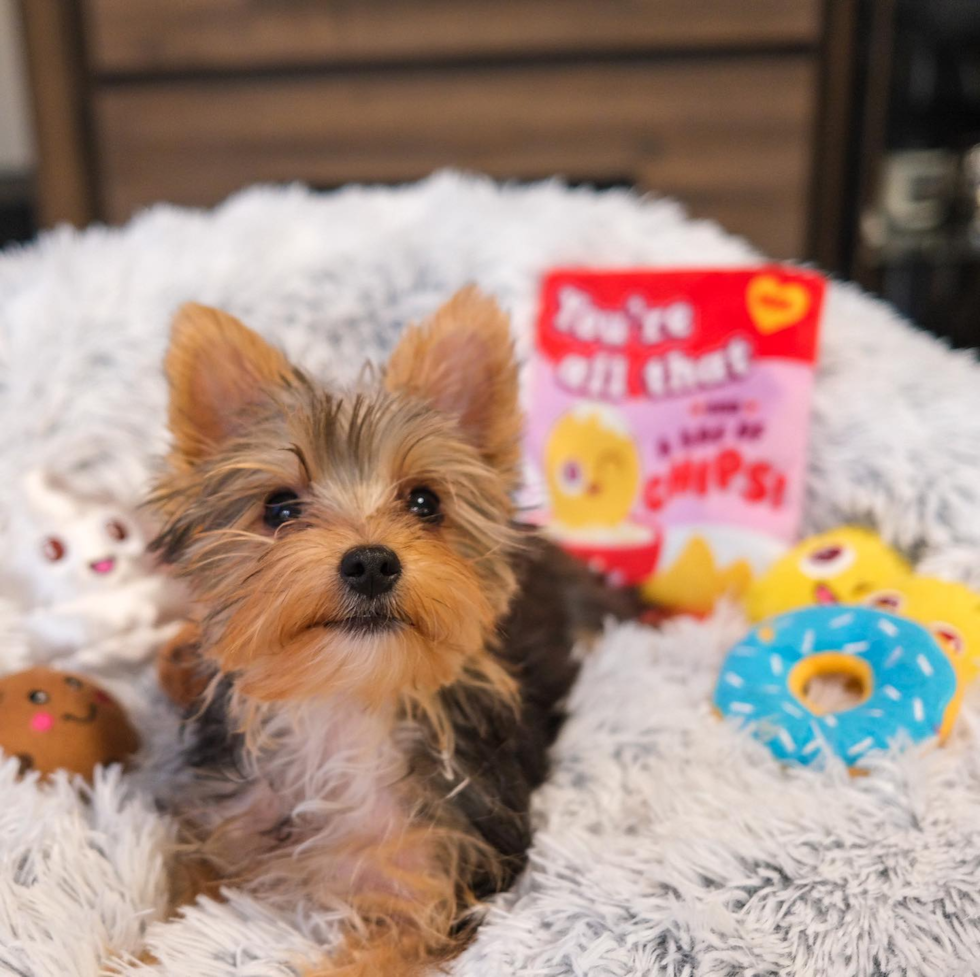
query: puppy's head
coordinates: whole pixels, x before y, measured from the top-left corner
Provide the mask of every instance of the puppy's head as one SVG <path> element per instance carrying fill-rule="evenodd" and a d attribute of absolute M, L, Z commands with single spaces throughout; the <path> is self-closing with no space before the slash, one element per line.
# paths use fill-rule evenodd
<path fill-rule="evenodd" d="M 377 705 L 405 696 L 425 697 L 476 664 L 515 587 L 509 559 L 516 544 L 510 495 L 517 482 L 520 420 L 516 367 L 506 318 L 493 301 L 471 288 L 458 293 L 425 324 L 408 328 L 384 372 L 347 393 L 328 390 L 315 383 L 237 319 L 213 309 L 191 304 L 177 313 L 167 360 L 173 451 L 153 501 L 167 522 L 155 545 L 188 578 L 204 612 L 204 646 L 223 671 L 236 673 L 242 694 L 269 702 L 340 693 Z"/>

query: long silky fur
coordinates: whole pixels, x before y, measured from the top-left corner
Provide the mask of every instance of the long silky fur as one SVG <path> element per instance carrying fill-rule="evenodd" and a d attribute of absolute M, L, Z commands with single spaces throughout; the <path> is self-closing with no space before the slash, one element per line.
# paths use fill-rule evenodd
<path fill-rule="evenodd" d="M 453 956 L 471 935 L 480 898 L 508 886 L 523 865 L 530 837 L 529 794 L 545 775 L 547 750 L 560 723 L 560 706 L 575 673 L 571 645 L 613 608 L 578 567 L 515 524 L 512 500 L 519 459 L 516 372 L 505 319 L 493 303 L 471 290 L 454 297 L 426 326 L 410 328 L 383 376 L 368 373 L 353 391 L 330 391 L 318 385 L 235 320 L 216 311 L 191 306 L 178 319 L 168 360 L 174 451 L 151 501 L 165 521 L 154 548 L 191 584 L 200 611 L 192 629 L 213 678 L 208 696 L 194 707 L 199 733 L 188 757 L 201 767 L 197 787 L 180 806 L 188 836 L 224 879 L 243 884 L 275 903 L 314 902 L 344 915 L 350 939 L 317 973 L 412 975 L 421 964 Z M 371 614 L 384 625 L 368 633 L 351 626 L 363 608 L 337 571 L 345 551 L 364 544 L 386 544 L 399 555 L 403 570 L 394 591 L 372 603 Z M 273 532 L 263 525 L 264 500 L 284 489 L 301 499 L 302 514 Z M 442 500 L 445 522 L 425 523 L 407 511 L 405 499 L 415 486 L 426 486 Z"/>

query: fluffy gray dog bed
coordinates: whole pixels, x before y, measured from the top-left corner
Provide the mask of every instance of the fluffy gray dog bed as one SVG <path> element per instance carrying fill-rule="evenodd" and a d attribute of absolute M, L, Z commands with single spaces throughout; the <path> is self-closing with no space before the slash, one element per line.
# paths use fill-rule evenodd
<path fill-rule="evenodd" d="M 948 747 L 879 758 L 866 778 L 850 778 L 842 768 L 782 770 L 760 746 L 712 718 L 707 702 L 722 654 L 746 626 L 735 612 L 703 622 L 672 622 L 660 632 L 631 625 L 612 630 L 587 664 L 557 749 L 554 775 L 537 797 L 537 832 L 530 868 L 515 889 L 495 902 L 475 943 L 452 970 L 465 977 L 599 975 L 858 977 L 889 974 L 927 977 L 980 974 L 980 789 L 975 704 L 969 704 Z M 16 519 L 17 476 L 28 464 L 51 464 L 125 498 L 135 498 L 164 439 L 161 361 L 169 317 L 188 298 L 224 307 L 284 346 L 293 359 L 317 372 L 351 376 L 366 357 L 382 358 L 404 323 L 424 316 L 461 284 L 475 280 L 512 312 L 518 341 L 526 350 L 539 274 L 552 265 L 737 265 L 758 256 L 711 224 L 691 222 L 671 203 L 543 185 L 506 189 L 484 181 L 443 174 L 416 187 L 313 194 L 299 188 L 251 190 L 210 214 L 157 207 L 119 231 L 56 232 L 30 247 L 0 255 L 0 503 Z M 42 977 L 94 975 L 108 947 L 136 951 L 145 937 L 160 962 L 129 965 L 128 974 L 216 977 L 283 976 L 333 932 L 334 920 L 308 913 L 276 917 L 242 894 L 191 908 L 181 920 L 159 923 L 164 886 L 163 851 L 171 828 L 152 803 L 175 779 L 176 716 L 156 694 L 146 669 L 100 675 L 123 696 L 147 735 L 146 768 L 138 775 L 102 777 L 93 795 L 81 801 L 68 783 L 15 782 L 13 761 L 0 768 L 0 974 Z M 834 284 L 829 291 L 815 408 L 805 528 L 826 528 L 844 519 L 869 521 L 928 569 L 979 584 L 980 560 L 980 369 L 971 355 L 952 353 L 853 288 Z M 9 613 L 0 662 L 13 663 L 18 619 Z"/>

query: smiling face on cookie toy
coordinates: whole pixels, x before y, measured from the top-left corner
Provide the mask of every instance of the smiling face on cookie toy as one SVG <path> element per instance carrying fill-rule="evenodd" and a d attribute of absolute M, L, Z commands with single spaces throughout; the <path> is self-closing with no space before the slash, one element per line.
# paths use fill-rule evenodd
<path fill-rule="evenodd" d="M 577 529 L 588 527 L 613 529 L 626 521 L 635 500 L 640 480 L 640 466 L 638 453 L 625 421 L 617 411 L 604 405 L 582 404 L 563 415 L 552 429 L 545 453 L 546 473 L 554 517 L 561 526 Z"/>
<path fill-rule="evenodd" d="M 872 531 L 859 527 L 843 527 L 806 539 L 783 556 L 764 574 L 753 583 L 746 598 L 746 607 L 750 618 L 755 621 L 807 606 L 862 602 L 867 595 L 885 587 L 889 582 L 903 579 L 911 572 L 908 563 Z"/>
<path fill-rule="evenodd" d="M 123 761 L 139 748 L 139 739 L 123 711 L 114 699 L 83 676 L 39 667 L 0 678 L 0 748 L 5 754 L 19 758 L 22 772 L 37 770 L 45 775 L 62 768 L 90 779 L 96 765 Z"/>
<path fill-rule="evenodd" d="M 962 684 L 969 683 L 980 674 L 980 595 L 960 583 L 929 577 L 915 576 L 903 579 L 867 595 L 863 601 L 866 605 L 911 619 L 929 631 L 949 657 Z"/>

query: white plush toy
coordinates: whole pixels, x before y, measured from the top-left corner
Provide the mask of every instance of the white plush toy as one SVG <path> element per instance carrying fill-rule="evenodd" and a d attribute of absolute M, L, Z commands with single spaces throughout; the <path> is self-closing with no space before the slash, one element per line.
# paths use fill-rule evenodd
<path fill-rule="evenodd" d="M 34 661 L 58 661 L 58 665 L 101 666 L 117 660 L 140 661 L 176 632 L 184 601 L 178 586 L 155 570 L 146 553 L 146 537 L 136 520 L 118 505 L 81 498 L 56 485 L 43 470 L 31 470 L 23 480 L 22 503 L 9 520 L 7 530 L 10 558 L 8 563 L 12 584 L 18 591 L 25 610 L 24 622 Z"/>

